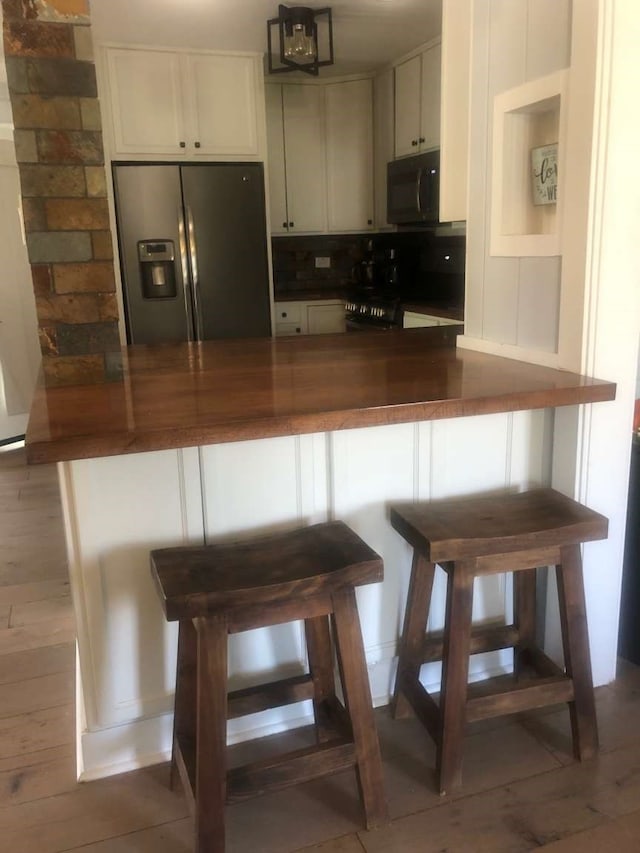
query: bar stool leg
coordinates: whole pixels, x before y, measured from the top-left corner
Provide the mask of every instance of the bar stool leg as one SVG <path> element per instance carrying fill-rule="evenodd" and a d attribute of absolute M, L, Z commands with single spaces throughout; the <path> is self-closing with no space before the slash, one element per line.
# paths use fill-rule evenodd
<path fill-rule="evenodd" d="M 356 755 L 356 775 L 364 808 L 367 828 L 371 829 L 386 823 L 388 819 L 387 805 L 384 793 L 381 756 L 373 712 L 372 703 L 354 587 L 338 590 L 332 595 L 334 631 L 338 661 L 346 707 L 351 719 Z"/>
<path fill-rule="evenodd" d="M 514 672 L 516 677 L 520 677 L 527 662 L 527 647 L 535 646 L 536 636 L 536 582 L 537 570 L 534 568 L 513 572 L 514 594 L 514 620 L 519 636 L 519 642 L 514 651 Z"/>
<path fill-rule="evenodd" d="M 424 556 L 414 551 L 412 567 L 399 654 L 398 667 L 391 705 L 392 716 L 396 719 L 411 715 L 411 707 L 403 692 L 403 684 L 418 680 L 422 663 L 426 628 L 432 592 L 435 570 L 435 564 L 427 561 Z"/>
<path fill-rule="evenodd" d="M 593 757 L 598 749 L 598 735 L 590 656 L 580 545 L 562 547 L 560 556 L 561 562 L 556 568 L 562 636 L 567 674 L 574 680 L 574 699 L 569 705 L 574 755 L 579 761 Z"/>
<path fill-rule="evenodd" d="M 440 702 L 440 736 L 438 740 L 436 763 L 436 775 L 440 793 L 445 794 L 461 784 L 469 656 L 472 616 L 474 570 L 474 561 L 459 561 L 450 565 L 447 592 Z"/>
<path fill-rule="evenodd" d="M 174 709 L 173 744 L 170 774 L 170 787 L 175 790 L 180 787 L 180 781 L 177 763 L 177 744 L 179 740 L 186 739 L 195 742 L 196 732 L 197 668 L 197 636 L 196 631 L 191 620 L 181 620 L 179 624 L 175 702 Z"/>
<path fill-rule="evenodd" d="M 331 735 L 331 729 L 328 717 L 327 703 L 335 698 L 335 681 L 332 648 L 329 621 L 325 615 L 305 620 L 305 632 L 310 673 L 314 684 L 314 697 L 313 701 L 317 743 L 321 743 L 329 739 Z"/>
<path fill-rule="evenodd" d="M 196 815 L 196 853 L 224 853 L 225 848 L 226 753 L 227 689 L 227 626 L 223 615 L 218 614 L 197 620 L 198 654 L 198 677 L 196 795 L 195 799 Z"/>

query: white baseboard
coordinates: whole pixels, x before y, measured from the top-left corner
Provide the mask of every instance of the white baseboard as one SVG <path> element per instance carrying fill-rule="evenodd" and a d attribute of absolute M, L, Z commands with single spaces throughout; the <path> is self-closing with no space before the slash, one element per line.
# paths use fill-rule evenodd
<path fill-rule="evenodd" d="M 173 714 L 164 715 L 143 719 L 98 731 L 83 731 L 80 738 L 84 766 L 79 781 L 89 781 L 138 769 L 169 760 L 171 755 Z M 248 740 L 259 738 L 311 724 L 313 720 L 311 703 L 309 701 L 228 721 L 228 744 L 232 744 Z M 382 707 L 389 704 L 398 660 L 391 656 L 393 645 L 368 649 L 368 658 L 375 660 L 368 667 L 373 707 Z M 509 652 L 492 652 L 472 657 L 470 668 L 470 682 L 510 672 L 511 658 Z M 422 680 L 429 691 L 439 690 L 440 664 L 429 664 L 422 669 Z"/>

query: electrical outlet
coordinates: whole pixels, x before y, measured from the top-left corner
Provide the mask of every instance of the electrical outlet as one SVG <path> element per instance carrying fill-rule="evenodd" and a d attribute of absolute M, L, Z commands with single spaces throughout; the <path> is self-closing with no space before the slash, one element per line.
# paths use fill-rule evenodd
<path fill-rule="evenodd" d="M 315 258 L 315 267 L 320 268 L 327 269 L 331 267 L 331 257 L 326 257 L 319 256 Z"/>

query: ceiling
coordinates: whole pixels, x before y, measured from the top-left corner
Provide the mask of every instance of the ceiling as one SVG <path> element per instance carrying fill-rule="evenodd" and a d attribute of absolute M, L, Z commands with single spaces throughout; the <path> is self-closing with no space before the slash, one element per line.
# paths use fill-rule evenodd
<path fill-rule="evenodd" d="M 95 43 L 112 42 L 204 49 L 266 51 L 266 20 L 277 16 L 278 0 L 90 0 L 93 35 Z M 333 18 L 335 65 L 321 70 L 321 76 L 362 72 L 378 68 L 440 34 L 442 0 L 334 0 L 307 0 L 307 5 L 317 9 L 331 4 Z"/>

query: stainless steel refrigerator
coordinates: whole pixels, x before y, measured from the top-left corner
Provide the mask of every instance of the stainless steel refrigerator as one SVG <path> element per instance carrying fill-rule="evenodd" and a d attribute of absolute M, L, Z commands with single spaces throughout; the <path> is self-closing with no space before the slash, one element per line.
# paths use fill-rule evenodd
<path fill-rule="evenodd" d="M 129 343 L 144 343 L 266 336 L 271 334 L 269 287 L 263 168 L 260 163 L 166 164 L 122 163 L 113 166 L 117 226 L 123 284 L 127 335 Z"/>

